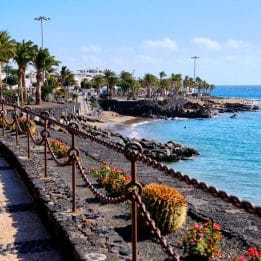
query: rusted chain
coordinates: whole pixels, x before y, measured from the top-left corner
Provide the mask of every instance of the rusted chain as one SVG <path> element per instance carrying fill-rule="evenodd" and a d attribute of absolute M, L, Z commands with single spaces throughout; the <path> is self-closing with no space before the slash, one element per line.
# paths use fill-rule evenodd
<path fill-rule="evenodd" d="M 185 175 L 180 172 L 173 170 L 175 169 L 170 169 L 162 164 L 148 157 L 141 153 L 133 152 L 128 152 L 134 154 L 131 156 L 135 157 L 135 153 L 138 161 L 139 160 L 156 169 L 181 181 L 187 183 L 187 184 L 211 194 L 215 197 L 219 198 L 226 202 L 233 204 L 235 207 L 243 209 L 247 212 L 254 214 L 260 217 L 261 217 L 261 207 L 253 205 L 253 204 L 245 200 L 242 200 L 235 196 L 230 195 L 222 190 L 218 190 L 217 188 L 213 186 L 209 186 L 209 185 L 203 182 L 201 182 L 194 178 L 192 178 L 187 175 Z"/>
<path fill-rule="evenodd" d="M 141 197 L 137 191 L 133 191 L 132 197 L 137 203 L 138 208 L 140 212 L 141 217 L 144 219 L 145 223 L 145 225 L 149 228 L 152 235 L 156 237 L 157 241 L 162 247 L 165 253 L 166 252 L 167 253 L 170 259 L 171 260 L 175 261 L 179 261 L 180 260 L 179 255 L 174 252 L 172 247 L 171 246 L 167 241 L 165 237 L 161 235 L 161 231 L 156 226 L 154 220 L 150 217 L 150 213 L 147 211 L 145 206 L 141 199 Z"/>
<path fill-rule="evenodd" d="M 109 197 L 102 193 L 101 193 L 92 185 L 87 176 L 87 174 L 91 174 L 89 173 L 87 173 L 86 169 L 83 168 L 79 159 L 77 159 L 76 164 L 79 171 L 87 186 L 90 190 L 95 196 L 98 199 L 103 203 L 109 203 L 113 204 L 122 203 L 128 200 L 130 198 L 125 194 L 120 195 L 122 196 L 114 197 Z"/>
<path fill-rule="evenodd" d="M 3 120 L 7 127 L 10 127 L 14 125 L 15 124 L 15 120 L 11 121 L 13 122 L 8 122 L 7 117 L 3 117 Z"/>
<path fill-rule="evenodd" d="M 53 160 L 57 163 L 58 166 L 67 166 L 71 165 L 71 160 L 68 156 L 68 160 L 64 162 L 63 162 L 59 160 L 58 159 L 55 155 L 55 154 L 52 149 L 49 142 L 49 140 L 47 137 L 47 147 Z"/>
<path fill-rule="evenodd" d="M 27 132 L 23 130 L 22 129 L 20 125 L 20 123 L 16 114 L 14 115 L 15 119 L 14 118 L 16 126 L 17 127 L 18 133 L 23 134 L 24 134 Z"/>
<path fill-rule="evenodd" d="M 39 136 L 39 133 L 35 135 L 34 136 L 31 130 L 32 129 L 29 129 L 29 133 L 30 137 L 34 144 L 38 146 L 42 145 L 42 144 L 44 140 L 44 139 L 41 134 L 43 133 L 41 132 Z"/>

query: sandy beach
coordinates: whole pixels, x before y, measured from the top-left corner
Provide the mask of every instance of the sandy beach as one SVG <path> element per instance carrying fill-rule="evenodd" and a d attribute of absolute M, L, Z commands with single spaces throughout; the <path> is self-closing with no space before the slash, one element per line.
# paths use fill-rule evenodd
<path fill-rule="evenodd" d="M 102 129 L 107 129 L 113 125 L 130 124 L 139 122 L 147 120 L 145 119 L 147 118 L 137 117 L 131 116 L 121 115 L 115 112 L 109 111 L 104 111 L 99 115 L 99 119 L 98 121 L 88 122 L 91 126 L 95 126 Z"/>

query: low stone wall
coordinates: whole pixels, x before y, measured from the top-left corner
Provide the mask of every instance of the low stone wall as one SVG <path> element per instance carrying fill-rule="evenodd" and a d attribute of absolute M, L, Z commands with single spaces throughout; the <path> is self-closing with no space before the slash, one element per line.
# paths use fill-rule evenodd
<path fill-rule="evenodd" d="M 75 249 L 74 242 L 70 240 L 67 233 L 70 226 L 74 227 L 73 223 L 70 224 L 70 220 L 66 221 L 66 217 L 62 218 L 60 210 L 65 207 L 70 208 L 70 198 L 71 196 L 69 191 L 66 193 L 64 189 L 66 186 L 62 180 L 57 179 L 55 182 L 51 180 L 45 180 L 40 178 L 39 173 L 42 164 L 36 157 L 34 163 L 36 168 L 32 168 L 31 159 L 24 160 L 24 153 L 20 150 L 13 151 L 8 144 L 6 144 L 0 141 L 0 147 L 1 151 L 5 157 L 10 163 L 12 167 L 16 169 L 17 172 L 21 177 L 34 201 L 38 214 L 50 233 L 55 238 L 55 243 L 64 259 L 65 260 L 83 260 Z M 63 199 L 63 206 L 57 207 L 57 205 L 52 203 L 52 195 L 60 195 Z M 63 228 L 67 226 L 67 230 Z"/>
<path fill-rule="evenodd" d="M 64 104 L 51 104 L 50 106 L 46 105 L 48 106 L 37 107 L 37 108 L 32 106 L 32 110 L 37 113 L 39 113 L 43 111 L 47 111 L 51 114 L 49 115 L 58 119 L 64 116 L 71 115 L 69 114 L 76 113 L 80 110 L 80 104 L 78 103 L 66 103 Z"/>

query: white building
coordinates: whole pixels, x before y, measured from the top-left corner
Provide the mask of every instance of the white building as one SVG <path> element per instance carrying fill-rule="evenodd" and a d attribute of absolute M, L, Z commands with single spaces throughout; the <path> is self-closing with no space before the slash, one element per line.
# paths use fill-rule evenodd
<path fill-rule="evenodd" d="M 84 79 L 90 80 L 93 79 L 94 76 L 98 75 L 102 75 L 102 76 L 104 75 L 104 71 L 100 69 L 96 68 L 95 69 L 93 68 L 89 68 L 85 69 L 82 69 L 76 70 L 75 74 L 74 72 L 75 79 L 77 83 L 77 85 L 81 86 L 80 85 L 81 81 Z"/>

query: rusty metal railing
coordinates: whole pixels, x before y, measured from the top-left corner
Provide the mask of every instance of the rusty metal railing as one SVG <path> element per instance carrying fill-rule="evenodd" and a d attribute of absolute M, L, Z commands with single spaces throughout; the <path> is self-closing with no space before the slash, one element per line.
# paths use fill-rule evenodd
<path fill-rule="evenodd" d="M 77 169 L 84 181 L 86 185 L 100 202 L 117 204 L 129 200 L 131 201 L 132 229 L 132 260 L 137 260 L 137 210 L 138 208 L 152 234 L 157 240 L 169 257 L 170 260 L 180 260 L 179 256 L 173 249 L 161 232 L 156 226 L 145 206 L 141 199 L 142 187 L 137 181 L 136 174 L 136 162 L 139 161 L 177 179 L 204 191 L 209 193 L 246 211 L 261 217 L 261 208 L 253 205 L 252 203 L 240 199 L 205 183 L 197 180 L 167 167 L 167 166 L 152 159 L 143 154 L 141 145 L 136 142 L 130 143 L 125 146 L 106 141 L 91 134 L 81 131 L 77 123 L 72 123 L 65 125 L 54 119 L 50 118 L 48 112 L 43 112 L 39 114 L 32 111 L 30 107 L 20 107 L 16 104 L 9 104 L 0 99 L 1 108 L 0 115 L 0 122 L 2 125 L 2 136 L 5 136 L 5 127 L 9 127 L 15 128 L 16 138 L 16 145 L 19 145 L 19 134 L 25 134 L 27 137 L 27 155 L 30 159 L 30 140 L 36 145 L 44 147 L 44 178 L 48 178 L 48 174 L 47 153 L 49 152 L 52 158 L 58 166 L 71 166 L 72 180 L 72 212 L 77 212 L 76 199 L 76 183 L 75 181 Z M 88 178 L 89 172 L 82 165 L 79 155 L 79 151 L 76 145 L 76 137 L 88 139 L 125 155 L 126 159 L 131 163 L 131 180 L 123 194 L 117 197 L 109 197 L 96 189 L 91 183 Z M 56 125 L 68 132 L 71 137 L 71 144 L 68 153 L 68 159 L 64 161 L 59 160 L 52 149 L 50 143 L 51 133 L 47 127 L 52 124 Z M 32 133 L 31 128 L 31 117 L 38 117 L 42 124 L 42 132 Z M 22 127 L 19 118 L 18 111 L 20 112 L 20 116 L 24 115 L 25 120 Z M 12 114 L 12 120 L 8 119 L 8 114 L 5 106 Z"/>

